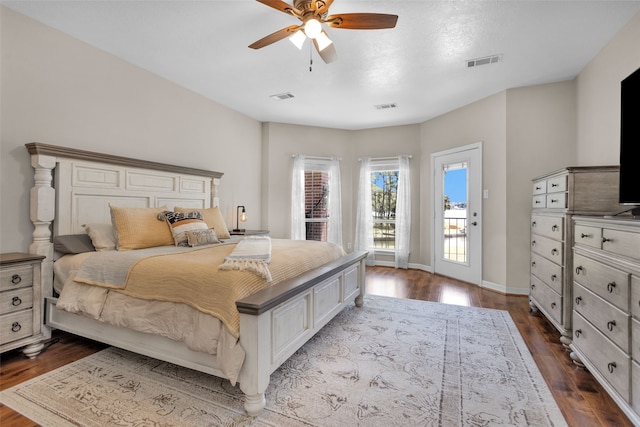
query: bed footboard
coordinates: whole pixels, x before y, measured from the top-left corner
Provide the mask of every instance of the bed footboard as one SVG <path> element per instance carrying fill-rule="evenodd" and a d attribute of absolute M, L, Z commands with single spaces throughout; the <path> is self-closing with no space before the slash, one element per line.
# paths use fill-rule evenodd
<path fill-rule="evenodd" d="M 265 406 L 264 394 L 272 373 L 348 304 L 353 300 L 358 307 L 363 304 L 366 251 L 350 254 L 334 262 L 299 277 L 280 283 L 237 302 L 237 306 L 240 313 L 240 342 L 246 353 L 245 360 L 239 378 L 240 388 L 246 394 L 245 407 L 248 415 L 257 416 Z"/>

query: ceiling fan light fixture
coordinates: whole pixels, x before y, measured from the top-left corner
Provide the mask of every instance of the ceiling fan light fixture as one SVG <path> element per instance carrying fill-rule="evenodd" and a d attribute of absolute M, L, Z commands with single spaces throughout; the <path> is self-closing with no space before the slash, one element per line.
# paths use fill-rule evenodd
<path fill-rule="evenodd" d="M 301 50 L 306 39 L 306 35 L 305 34 L 302 30 L 297 30 L 293 35 L 289 37 L 289 39 L 297 48 Z"/>
<path fill-rule="evenodd" d="M 304 31 L 308 38 L 315 39 L 321 34 L 322 30 L 322 29 L 321 25 L 319 21 L 313 18 L 311 18 L 306 21 L 304 25 Z"/>
<path fill-rule="evenodd" d="M 324 31 L 322 31 L 315 39 L 317 43 L 318 49 L 320 51 L 324 50 L 327 47 L 332 44 L 332 42 Z"/>

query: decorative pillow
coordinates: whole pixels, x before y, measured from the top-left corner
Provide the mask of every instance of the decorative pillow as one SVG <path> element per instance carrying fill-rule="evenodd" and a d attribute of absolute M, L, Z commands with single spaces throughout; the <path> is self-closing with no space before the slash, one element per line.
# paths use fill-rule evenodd
<path fill-rule="evenodd" d="M 219 207 L 215 207 L 203 209 L 202 208 L 198 209 L 190 208 L 175 207 L 175 212 L 185 212 L 196 211 L 201 213 L 204 220 L 209 228 L 213 228 L 215 231 L 218 239 L 230 239 L 230 235 L 225 222 L 222 214 Z"/>
<path fill-rule="evenodd" d="M 174 212 L 168 211 L 163 213 L 173 235 L 174 243 L 177 246 L 187 246 L 188 244 L 187 232 L 194 231 L 205 231 L 208 229 L 207 224 L 203 221 L 202 216 L 199 212 L 193 211 L 184 213 L 182 212 Z"/>
<path fill-rule="evenodd" d="M 82 224 L 83 228 L 89 236 L 93 245 L 97 251 L 114 250 L 116 249 L 116 239 L 112 224 L 94 223 L 90 223 L 88 224 Z"/>
<path fill-rule="evenodd" d="M 73 235 L 69 235 L 57 236 L 53 239 L 54 249 L 57 252 L 61 254 L 77 254 L 87 252 L 91 252 L 96 250 L 92 243 L 90 236 L 86 234 L 77 234 Z"/>
<path fill-rule="evenodd" d="M 168 210 L 166 206 L 155 208 L 135 208 L 117 207 L 110 204 L 112 222 L 117 244 L 117 250 L 128 250 L 170 245 L 174 244 L 173 236 L 164 219 L 164 216 L 160 214 Z"/>
<path fill-rule="evenodd" d="M 214 229 L 207 229 L 205 230 L 191 230 L 186 232 L 188 245 L 192 247 L 203 245 L 222 243 L 218 239 L 216 233 Z"/>

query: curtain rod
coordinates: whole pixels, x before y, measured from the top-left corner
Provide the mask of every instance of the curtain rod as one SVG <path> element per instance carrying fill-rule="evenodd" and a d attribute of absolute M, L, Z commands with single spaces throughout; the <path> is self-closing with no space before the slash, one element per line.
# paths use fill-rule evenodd
<path fill-rule="evenodd" d="M 370 158 L 370 160 L 377 161 L 396 160 L 401 156 L 396 156 L 394 157 L 380 157 Z M 362 161 L 363 158 L 361 157 L 357 159 L 359 160 L 357 161 Z M 408 155 L 409 158 L 412 158 L 412 155 Z"/>
<path fill-rule="evenodd" d="M 305 161 L 306 159 L 313 160 L 330 160 L 334 157 L 324 157 L 312 156 L 308 156 L 304 155 Z M 342 159 L 341 157 L 337 157 L 337 160 L 342 161 Z M 295 158 L 297 154 L 294 154 L 290 157 Z"/>

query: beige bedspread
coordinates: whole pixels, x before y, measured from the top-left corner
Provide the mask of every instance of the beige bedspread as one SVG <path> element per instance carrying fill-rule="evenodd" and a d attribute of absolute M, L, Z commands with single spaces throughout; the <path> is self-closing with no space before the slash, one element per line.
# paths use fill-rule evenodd
<path fill-rule="evenodd" d="M 271 283 L 248 271 L 219 271 L 218 268 L 233 250 L 235 245 L 219 245 L 185 252 L 151 256 L 135 260 L 128 269 L 124 281 L 109 280 L 103 275 L 88 274 L 92 269 L 81 269 L 74 279 L 78 282 L 112 288 L 125 295 L 148 300 L 184 303 L 204 313 L 210 314 L 220 319 L 234 337 L 239 337 L 239 315 L 234 302 L 265 288 L 336 259 L 345 254 L 339 246 L 322 242 L 272 239 L 272 258 L 269 267 L 272 278 Z M 85 262 L 89 263 L 99 264 L 99 252 Z"/>

